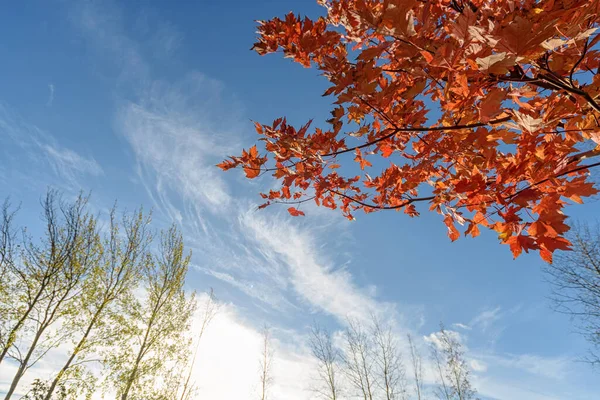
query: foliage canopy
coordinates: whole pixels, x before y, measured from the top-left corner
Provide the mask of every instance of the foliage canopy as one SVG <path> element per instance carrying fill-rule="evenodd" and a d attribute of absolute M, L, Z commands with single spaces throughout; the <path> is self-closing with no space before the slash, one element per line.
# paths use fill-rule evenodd
<path fill-rule="evenodd" d="M 256 145 L 217 165 L 224 170 L 241 166 L 250 180 L 270 171 L 281 186 L 261 195 L 266 201 L 261 207 L 277 202 L 290 203 L 289 213 L 295 216 L 304 215 L 297 205 L 308 200 L 332 209 L 338 208 L 351 220 L 355 211 L 400 210 L 413 217 L 419 215 L 415 204 L 427 201 L 430 210 L 441 213 L 451 241 L 460 238 L 457 223 L 464 226 L 464 235 L 478 236 L 481 226 L 496 231 L 501 242 L 509 245 L 515 258 L 524 251 L 535 250 L 548 262 L 556 249 L 569 249 L 570 243 L 563 235 L 569 230 L 563 209 L 569 201 L 581 203 L 583 198 L 599 192 L 589 180 L 589 169 L 600 164 L 593 159 L 600 154 L 600 116 L 599 36 L 595 32 L 600 21 L 600 1 L 591 0 L 319 0 L 328 14 L 313 20 L 292 14 L 259 22 L 259 37 L 253 48 L 260 55 L 277 52 L 308 68 L 318 68 L 331 84 L 324 94 L 334 98 L 327 130 L 307 124 L 294 128 L 282 117 L 269 124 L 254 123 L 267 154 L 261 155 Z"/>

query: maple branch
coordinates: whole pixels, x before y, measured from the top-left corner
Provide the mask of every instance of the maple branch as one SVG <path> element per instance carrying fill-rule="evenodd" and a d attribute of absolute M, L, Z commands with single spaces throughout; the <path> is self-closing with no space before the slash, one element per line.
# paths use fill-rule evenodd
<path fill-rule="evenodd" d="M 423 48 L 410 41 L 397 36 L 391 36 L 396 40 L 406 44 L 411 45 L 421 51 L 425 51 L 431 54 L 432 56 L 436 53 L 428 49 Z M 437 78 L 434 77 L 427 69 L 421 68 L 423 72 L 439 86 L 444 91 L 444 87 Z M 395 62 L 400 63 L 392 53 L 386 48 L 384 50 L 390 58 L 393 58 Z M 387 70 L 389 72 L 408 72 L 402 69 L 397 69 L 395 70 Z M 386 69 L 381 68 L 384 72 Z M 423 55 L 420 56 L 423 57 Z"/>
<path fill-rule="evenodd" d="M 506 208 L 510 201 L 525 191 L 540 185 L 550 180 L 551 179 L 556 178 L 576 172 L 600 166 L 600 162 L 589 164 L 580 166 L 543 179 L 527 186 L 504 198 L 506 202 L 500 209 L 497 209 L 494 213 L 485 215 L 486 219 L 491 215 L 496 214 Z M 481 203 L 473 204 L 467 204 L 459 206 L 458 208 L 463 208 L 476 205 L 481 204 L 493 203 L 495 201 L 490 201 Z M 599 152 L 594 155 L 600 155 L 600 152 Z"/>
<path fill-rule="evenodd" d="M 498 124 L 511 120 L 512 116 L 509 116 L 493 120 L 486 123 L 481 122 L 470 124 L 466 124 L 449 126 L 427 127 L 394 128 L 392 132 L 370 142 L 347 149 L 321 155 L 321 157 L 334 156 L 350 152 L 367 147 L 380 142 L 389 138 L 400 132 L 426 132 L 437 131 L 456 130 L 469 129 Z"/>
<path fill-rule="evenodd" d="M 301 204 L 312 200 L 316 198 L 317 196 L 315 195 L 301 200 L 293 201 L 285 201 L 275 200 L 271 200 L 272 203 L 276 204 L 295 205 Z"/>
<path fill-rule="evenodd" d="M 536 77 L 520 76 L 521 77 L 499 76 L 492 75 L 496 80 L 507 82 L 516 82 L 529 83 L 545 89 L 556 90 L 562 90 L 583 97 L 595 111 L 600 112 L 600 106 L 589 93 L 579 88 L 573 86 L 569 86 L 560 78 L 555 77 L 555 75 L 551 70 L 544 69 L 550 74 L 540 74 Z"/>
<path fill-rule="evenodd" d="M 596 163 L 584 165 L 575 168 L 570 170 L 568 170 L 545 179 L 539 182 L 535 183 L 535 185 L 538 185 L 553 178 L 557 178 L 572 173 L 577 172 L 588 169 L 598 166 L 600 166 L 600 162 L 596 162 Z"/>
<path fill-rule="evenodd" d="M 595 148 L 595 149 L 580 153 L 570 157 L 570 159 L 567 163 L 567 165 L 581 160 L 587 158 L 595 157 L 600 155 L 600 147 Z"/>
<path fill-rule="evenodd" d="M 367 203 L 332 189 L 329 189 L 329 191 L 360 205 L 369 208 L 383 210 L 388 210 L 399 209 L 416 202 L 429 201 L 434 200 L 437 196 L 420 197 L 408 199 L 400 204 L 392 206 L 381 206 Z M 589 164 L 577 167 L 546 178 L 535 183 L 531 184 L 504 198 L 505 201 L 509 202 L 523 192 L 534 187 L 544 183 L 551 179 L 588 169 L 600 166 L 600 162 Z M 491 214 L 485 214 L 485 219 L 494 214 L 496 214 L 506 208 L 507 203 Z M 461 208 L 483 204 L 480 202 L 475 204 L 466 204 L 456 207 Z M 600 150 L 594 151 L 593 150 L 594 156 L 600 155 Z M 476 223 L 480 223 L 478 222 L 474 221 Z"/>
<path fill-rule="evenodd" d="M 396 129 L 398 129 L 399 128 L 395 122 L 390 118 L 382 111 L 372 105 L 366 100 L 359 96 L 359 100 L 365 104 L 370 108 L 373 110 L 383 118 L 391 125 Z"/>
<path fill-rule="evenodd" d="M 393 206 L 380 206 L 372 204 L 369 204 L 340 192 L 336 191 L 330 188 L 329 191 L 358 204 L 364 207 L 376 209 L 387 210 L 397 209 L 402 208 L 410 204 L 415 202 L 428 201 L 435 199 L 436 196 L 423 197 L 419 198 L 413 198 L 405 200 L 406 201 L 401 204 Z"/>
<path fill-rule="evenodd" d="M 527 190 L 546 182 L 551 179 L 566 175 L 572 173 L 577 172 L 595 167 L 600 166 L 600 162 L 595 163 L 581 166 L 544 179 L 534 183 L 528 186 L 517 191 L 513 194 L 505 198 L 508 202 L 501 207 L 496 209 L 493 213 L 488 213 L 483 216 L 485 217 L 479 221 L 473 221 L 473 223 L 478 224 L 483 221 L 483 219 L 488 219 L 493 215 L 498 213 L 505 209 L 511 200 L 526 190 Z M 478 204 L 468 204 L 457 207 L 460 208 L 477 205 Z M 482 204 L 490 203 L 492 202 L 485 202 Z"/>

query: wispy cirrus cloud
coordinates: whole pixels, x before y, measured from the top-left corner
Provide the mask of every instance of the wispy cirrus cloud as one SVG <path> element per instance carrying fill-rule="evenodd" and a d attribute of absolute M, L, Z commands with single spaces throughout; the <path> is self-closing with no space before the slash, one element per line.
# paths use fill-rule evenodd
<path fill-rule="evenodd" d="M 453 323 L 452 325 L 453 327 L 465 330 L 470 330 L 473 329 L 469 326 L 461 323 Z"/>
<path fill-rule="evenodd" d="M 500 365 L 525 371 L 531 374 L 555 380 L 563 380 L 567 378 L 572 369 L 573 364 L 575 360 L 568 357 L 541 357 L 537 355 L 529 354 L 525 354 L 513 355 L 509 354 L 501 356 L 490 356 L 489 359 L 493 360 Z"/>
<path fill-rule="evenodd" d="M 79 22 L 82 28 L 102 50 L 127 57 L 118 57 L 128 75 L 138 77 L 135 92 L 131 99 L 123 101 L 116 118 L 116 128 L 130 145 L 136 161 L 137 175 L 157 209 L 167 220 L 178 221 L 191 239 L 189 244 L 203 262 L 197 263 L 200 270 L 235 287 L 250 296 L 276 309 L 293 309 L 299 306 L 326 312 L 341 320 L 350 314 L 359 314 L 366 318 L 371 310 L 393 310 L 391 305 L 377 302 L 367 288 L 361 288 L 354 283 L 350 274 L 334 265 L 315 244 L 315 224 L 323 225 L 316 220 L 302 227 L 292 227 L 287 217 L 274 212 L 254 213 L 256 206 L 231 181 L 214 166 L 227 154 L 240 147 L 243 109 L 232 96 L 226 94 L 221 83 L 211 79 L 198 72 L 191 72 L 176 83 L 150 79 L 148 62 L 143 53 L 143 44 L 124 34 L 119 10 L 99 10 L 92 5 L 81 8 Z M 170 47 L 179 36 L 172 34 L 177 31 L 169 27 L 157 45 Z M 289 288 L 296 294 L 290 295 Z"/>
<path fill-rule="evenodd" d="M 77 177 L 82 175 L 101 176 L 104 172 L 100 165 L 92 158 L 85 157 L 69 149 L 52 142 L 46 143 L 38 143 L 39 148 L 45 155 L 49 164 L 52 166 L 57 174 L 71 181 L 77 180 Z"/>
<path fill-rule="evenodd" d="M 494 323 L 501 319 L 502 316 L 501 307 L 496 307 L 492 309 L 485 309 L 479 314 L 473 318 L 469 324 L 470 327 L 477 327 L 484 331 L 488 330 Z"/>
<path fill-rule="evenodd" d="M 192 74 L 185 82 L 169 86 L 162 82 L 154 84 L 137 104 L 129 103 L 123 107 L 117 118 L 117 128 L 131 145 L 137 164 L 138 176 L 155 202 L 155 206 L 169 219 L 178 221 L 190 234 L 192 247 L 202 255 L 203 262 L 199 269 L 278 309 L 292 309 L 300 305 L 332 315 L 341 321 L 349 315 L 358 316 L 367 319 L 373 310 L 393 311 L 393 305 L 377 302 L 367 288 L 361 288 L 354 283 L 350 274 L 342 268 L 338 268 L 322 249 L 315 245 L 317 232 L 321 232 L 325 235 L 336 227 L 330 221 L 320 222 L 314 219 L 303 225 L 291 224 L 289 217 L 275 211 L 255 212 L 256 206 L 244 194 L 236 193 L 231 182 L 213 165 L 238 142 L 235 118 L 231 119 L 231 106 L 227 106 L 228 116 L 218 116 L 221 111 L 218 101 L 222 91 L 218 84 L 198 74 Z M 296 293 L 290 296 L 289 288 Z"/>
<path fill-rule="evenodd" d="M 98 177 L 104 174 L 103 169 L 93 157 L 83 155 L 61 144 L 49 133 L 42 130 L 33 124 L 24 120 L 17 112 L 0 103 L 0 135 L 4 136 L 3 143 L 4 155 L 7 165 L 12 166 L 11 171 L 18 174 L 26 170 L 30 171 L 27 175 L 27 181 L 37 180 L 42 181 L 44 186 L 49 183 L 48 170 L 53 171 L 55 176 L 61 178 L 55 183 L 73 188 L 80 187 L 79 182 L 86 177 Z"/>
<path fill-rule="evenodd" d="M 289 223 L 288 218 L 262 213 L 249 211 L 240 216 L 241 225 L 251 243 L 264 254 L 267 254 L 274 273 L 284 274 L 288 282 L 302 302 L 317 310 L 323 311 L 342 321 L 347 317 L 358 318 L 364 321 L 369 320 L 371 313 L 380 313 L 390 317 L 396 313 L 393 305 L 377 301 L 369 292 L 367 288 L 361 288 L 353 280 L 352 275 L 343 269 L 337 269 L 335 263 L 317 247 L 314 235 L 310 233 L 309 228 L 302 229 L 296 224 Z M 277 272 L 279 266 L 285 267 Z"/>

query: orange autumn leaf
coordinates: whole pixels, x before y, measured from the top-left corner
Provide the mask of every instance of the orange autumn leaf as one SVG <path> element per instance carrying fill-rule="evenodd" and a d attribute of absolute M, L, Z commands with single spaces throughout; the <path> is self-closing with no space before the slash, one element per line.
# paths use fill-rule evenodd
<path fill-rule="evenodd" d="M 454 224 L 454 222 L 451 216 L 447 215 L 444 219 L 444 223 L 445 223 L 448 229 L 448 235 L 452 242 L 456 240 L 460 237 L 460 233 L 459 232 L 456 228 Z"/>
<path fill-rule="evenodd" d="M 506 97 L 506 92 L 499 90 L 495 90 L 488 93 L 481 102 L 479 106 L 479 114 L 481 122 L 488 122 L 502 112 L 501 106 L 502 102 Z"/>
<path fill-rule="evenodd" d="M 510 249 L 513 254 L 514 258 L 516 258 L 521 254 L 523 250 L 527 253 L 533 249 L 539 249 L 533 238 L 529 236 L 520 235 L 510 236 L 506 242 L 510 247 Z"/>
<path fill-rule="evenodd" d="M 361 170 L 363 170 L 368 166 L 372 166 L 372 165 L 369 161 L 364 158 L 360 149 L 356 149 L 356 156 L 354 160 L 359 163 Z"/>
<path fill-rule="evenodd" d="M 293 207 L 289 207 L 288 210 L 289 214 L 293 216 L 303 216 L 305 215 L 304 212 L 300 211 Z"/>
<path fill-rule="evenodd" d="M 387 145 L 383 145 L 380 149 L 381 149 L 381 153 L 384 158 L 388 158 L 393 152 L 394 150 L 391 146 Z"/>
<path fill-rule="evenodd" d="M 251 179 L 256 177 L 260 174 L 260 170 L 259 168 L 249 167 L 244 167 L 244 171 L 246 175 L 246 177 Z"/>
<path fill-rule="evenodd" d="M 465 235 L 470 235 L 474 238 L 480 235 L 480 231 L 477 224 L 475 223 L 471 223 L 468 228 L 465 232 Z"/>

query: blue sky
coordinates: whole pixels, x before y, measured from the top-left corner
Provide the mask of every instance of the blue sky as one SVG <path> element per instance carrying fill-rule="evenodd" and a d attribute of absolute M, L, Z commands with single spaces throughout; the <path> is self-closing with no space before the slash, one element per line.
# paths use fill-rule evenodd
<path fill-rule="evenodd" d="M 413 333 L 425 351 L 424 338 L 436 330 L 440 321 L 460 334 L 474 368 L 475 384 L 482 397 L 502 399 L 591 399 L 600 387 L 590 367 L 575 361 L 585 354 L 586 343 L 574 333 L 568 317 L 551 312 L 548 299 L 549 289 L 541 271 L 542 262 L 537 255 L 523 255 L 517 261 L 492 233 L 450 243 L 439 215 L 425 212 L 415 220 L 397 212 L 360 215 L 351 223 L 332 211 L 307 207 L 307 218 L 290 218 L 282 206 L 256 212 L 260 190 L 274 183 L 268 178 L 250 183 L 237 172 L 223 174 L 213 165 L 254 142 L 253 120 L 267 123 L 283 115 L 296 124 L 327 119 L 330 99 L 320 97 L 327 84 L 316 70 L 305 69 L 276 55 L 261 57 L 250 51 L 255 35 L 255 20 L 282 15 L 290 10 L 315 17 L 323 12 L 314 2 L 263 0 L 258 1 L 134 2 L 13 2 L 5 6 L 0 25 L 0 139 L 0 194 L 22 202 L 20 221 L 34 230 L 39 221 L 39 200 L 48 186 L 58 187 L 70 196 L 81 190 L 92 192 L 92 208 L 103 213 L 118 199 L 120 209 L 153 208 L 156 227 L 178 222 L 194 255 L 188 286 L 203 292 L 212 286 L 224 306 L 221 321 L 216 324 L 203 358 L 197 379 L 212 399 L 242 398 L 254 387 L 258 333 L 264 322 L 273 327 L 277 341 L 276 391 L 285 399 L 309 398 L 298 375 L 310 380 L 305 367 L 310 363 L 303 340 L 313 319 L 339 330 L 346 316 L 362 317 L 373 311 L 394 319 L 398 334 Z M 572 217 L 586 220 L 598 214 L 598 203 L 594 201 L 568 210 Z M 227 357 L 237 361 L 237 385 L 227 384 Z M 48 373 L 52 366 L 46 364 L 32 375 Z M 0 385 L 8 378 L 0 373 Z"/>

